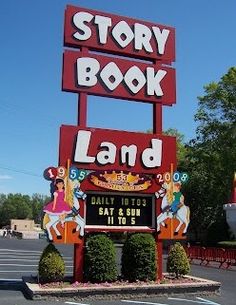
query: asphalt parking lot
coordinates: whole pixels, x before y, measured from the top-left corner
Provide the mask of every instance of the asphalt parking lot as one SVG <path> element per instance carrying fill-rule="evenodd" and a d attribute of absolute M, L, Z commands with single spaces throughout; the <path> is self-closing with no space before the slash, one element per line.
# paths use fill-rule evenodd
<path fill-rule="evenodd" d="M 236 270 L 228 270 L 197 265 L 191 265 L 191 275 L 218 281 L 222 283 L 221 295 L 180 295 L 174 296 L 170 295 L 161 297 L 154 298 L 132 299 L 133 300 L 125 299 L 104 301 L 98 301 L 90 300 L 81 302 L 71 299 L 57 299 L 48 301 L 38 300 L 33 301 L 27 299 L 22 290 L 21 280 L 22 276 L 29 275 L 37 276 L 37 265 L 41 253 L 47 244 L 47 240 L 28 240 L 6 239 L 0 238 L 0 305 L 27 305 L 31 304 L 40 305 L 50 305 L 55 304 L 59 305 L 66 304 L 82 305 L 80 304 L 93 305 L 123 305 L 127 304 L 160 305 L 188 305 L 192 304 L 225 305 L 236 305 L 235 297 L 236 285 Z M 65 260 L 66 264 L 66 274 L 71 275 L 73 271 L 73 245 L 59 245 L 58 248 Z"/>
<path fill-rule="evenodd" d="M 47 240 L 23 240 L 4 238 L 0 238 L 0 279 L 5 279 L 18 280 L 22 278 L 22 276 L 29 275 L 37 276 L 38 261 L 43 250 L 47 245 Z M 57 247 L 60 252 L 63 256 L 66 266 L 66 274 L 70 275 L 73 271 L 73 245 L 58 245 Z"/>

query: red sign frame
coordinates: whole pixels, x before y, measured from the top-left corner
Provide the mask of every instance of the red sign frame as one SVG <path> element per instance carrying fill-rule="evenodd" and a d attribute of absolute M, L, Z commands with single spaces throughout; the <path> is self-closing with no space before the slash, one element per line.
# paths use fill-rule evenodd
<path fill-rule="evenodd" d="M 68 5 L 65 12 L 64 41 L 64 46 L 77 48 L 82 46 L 87 47 L 92 50 L 112 53 L 137 58 L 141 58 L 149 60 L 160 60 L 163 62 L 170 64 L 175 60 L 175 29 L 172 27 L 148 22 L 116 15 L 95 10 L 72 6 Z M 150 30 L 151 34 L 150 42 L 153 52 L 148 52 L 145 50 L 135 50 L 134 43 L 134 39 L 124 48 L 119 47 L 117 43 L 114 40 L 111 33 L 116 25 L 122 21 L 127 28 L 133 29 L 135 25 L 139 25 Z M 91 34 L 90 38 L 86 40 L 76 40 L 73 36 L 77 30 L 73 22 L 73 16 L 80 11 L 93 16 L 90 22 L 84 22 L 83 28 L 85 26 L 90 27 Z M 98 33 L 97 35 L 98 28 L 94 21 L 95 15 L 103 17 L 111 18 L 111 26 L 108 27 L 107 39 L 106 43 L 102 44 L 98 42 Z M 166 46 L 164 54 L 159 54 L 158 50 L 158 45 L 155 40 L 155 36 L 153 32 L 153 27 L 159 28 L 161 33 L 164 30 L 168 30 L 169 34 L 166 42 Z"/>
<path fill-rule="evenodd" d="M 134 100 L 152 103 L 161 103 L 165 105 L 170 105 L 174 104 L 176 100 L 175 79 L 175 69 L 169 67 L 158 65 L 153 65 L 140 62 L 92 54 L 89 53 L 86 57 L 82 52 L 65 50 L 63 60 L 63 67 L 62 90 L 72 92 L 83 92 L 94 95 L 111 97 L 129 100 Z M 138 70 L 143 77 L 147 79 L 147 69 L 153 69 L 155 76 L 159 71 L 166 73 L 160 82 L 160 86 L 163 95 L 157 95 L 155 90 L 151 90 L 153 95 L 148 95 L 147 90 L 147 86 L 152 86 L 148 84 L 148 78 L 141 89 L 136 93 L 132 93 L 125 82 L 124 78 L 114 90 L 108 89 L 97 72 L 95 76 L 97 80 L 96 84 L 88 87 L 77 84 L 77 76 L 79 72 L 76 64 L 77 60 L 85 60 L 88 58 L 99 63 L 100 67 L 99 72 L 103 70 L 103 68 L 110 64 L 116 65 L 123 76 L 133 67 Z M 157 82 L 156 79 L 153 83 Z"/>
<path fill-rule="evenodd" d="M 113 130 L 94 128 L 86 128 L 78 126 L 74 126 L 62 125 L 60 131 L 59 163 L 61 165 L 65 165 L 69 158 L 73 164 L 82 169 L 101 171 L 108 170 L 132 171 L 137 173 L 154 174 L 158 172 L 163 172 L 168 171 L 171 163 L 176 164 L 176 138 L 171 136 L 152 134 L 130 132 Z M 91 137 L 88 149 L 88 155 L 95 157 L 99 151 L 105 151 L 101 149 L 98 151 L 99 145 L 103 142 L 109 142 L 115 145 L 117 149 L 115 162 L 102 165 L 95 160 L 90 163 L 85 163 L 75 162 L 74 159 L 77 134 L 80 130 L 91 132 Z M 162 141 L 162 151 L 161 166 L 150 168 L 146 167 L 141 161 L 143 152 L 146 148 L 150 148 L 151 139 L 157 139 Z M 129 166 L 125 163 L 121 165 L 119 154 L 123 145 L 136 145 L 137 149 L 136 162 L 134 166 Z"/>

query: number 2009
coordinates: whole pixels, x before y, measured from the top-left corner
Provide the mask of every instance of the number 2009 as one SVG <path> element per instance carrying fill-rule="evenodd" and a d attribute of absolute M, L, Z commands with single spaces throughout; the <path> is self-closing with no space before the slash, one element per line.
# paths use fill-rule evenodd
<path fill-rule="evenodd" d="M 177 171 L 173 173 L 173 175 L 172 176 L 170 172 L 166 172 L 163 174 L 159 174 L 156 176 L 158 183 L 162 183 L 164 182 L 168 183 L 172 181 L 175 182 L 179 182 L 183 183 L 187 182 L 189 178 L 188 174 L 184 172 L 182 173 L 181 173 Z"/>

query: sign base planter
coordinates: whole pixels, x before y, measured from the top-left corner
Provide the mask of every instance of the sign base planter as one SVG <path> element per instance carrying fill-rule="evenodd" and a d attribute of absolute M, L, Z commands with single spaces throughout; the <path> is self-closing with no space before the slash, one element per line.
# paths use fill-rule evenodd
<path fill-rule="evenodd" d="M 190 276 L 184 276 L 185 281 L 182 283 L 178 282 L 166 283 L 161 284 L 157 283 L 125 283 L 119 285 L 118 283 L 88 284 L 86 287 L 84 282 L 84 286 L 68 285 L 68 287 L 60 288 L 47 288 L 40 286 L 34 278 L 23 277 L 23 285 L 25 293 L 33 300 L 41 299 L 64 298 L 71 298 L 74 300 L 90 300 L 107 299 L 136 298 L 151 297 L 167 295 L 182 294 L 216 294 L 220 293 L 221 283 L 201 278 Z"/>

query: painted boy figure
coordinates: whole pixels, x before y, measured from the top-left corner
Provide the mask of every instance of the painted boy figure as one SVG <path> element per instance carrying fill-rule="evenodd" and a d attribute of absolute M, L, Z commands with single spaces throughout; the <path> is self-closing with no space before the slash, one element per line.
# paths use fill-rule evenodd
<path fill-rule="evenodd" d="M 181 183 L 177 182 L 178 183 L 174 183 L 173 191 L 174 201 L 172 203 L 170 207 L 170 211 L 175 215 L 180 207 L 184 205 L 184 197 L 181 191 L 180 192 L 181 187 Z"/>
<path fill-rule="evenodd" d="M 180 192 L 181 187 L 181 183 L 179 182 L 175 182 L 173 186 L 173 196 L 170 196 L 170 189 L 168 189 L 167 194 L 168 192 L 169 201 L 168 199 L 169 204 L 162 209 L 162 213 L 167 212 L 172 212 L 173 215 L 176 215 L 177 212 L 180 207 L 184 205 L 184 197 L 181 191 Z"/>

